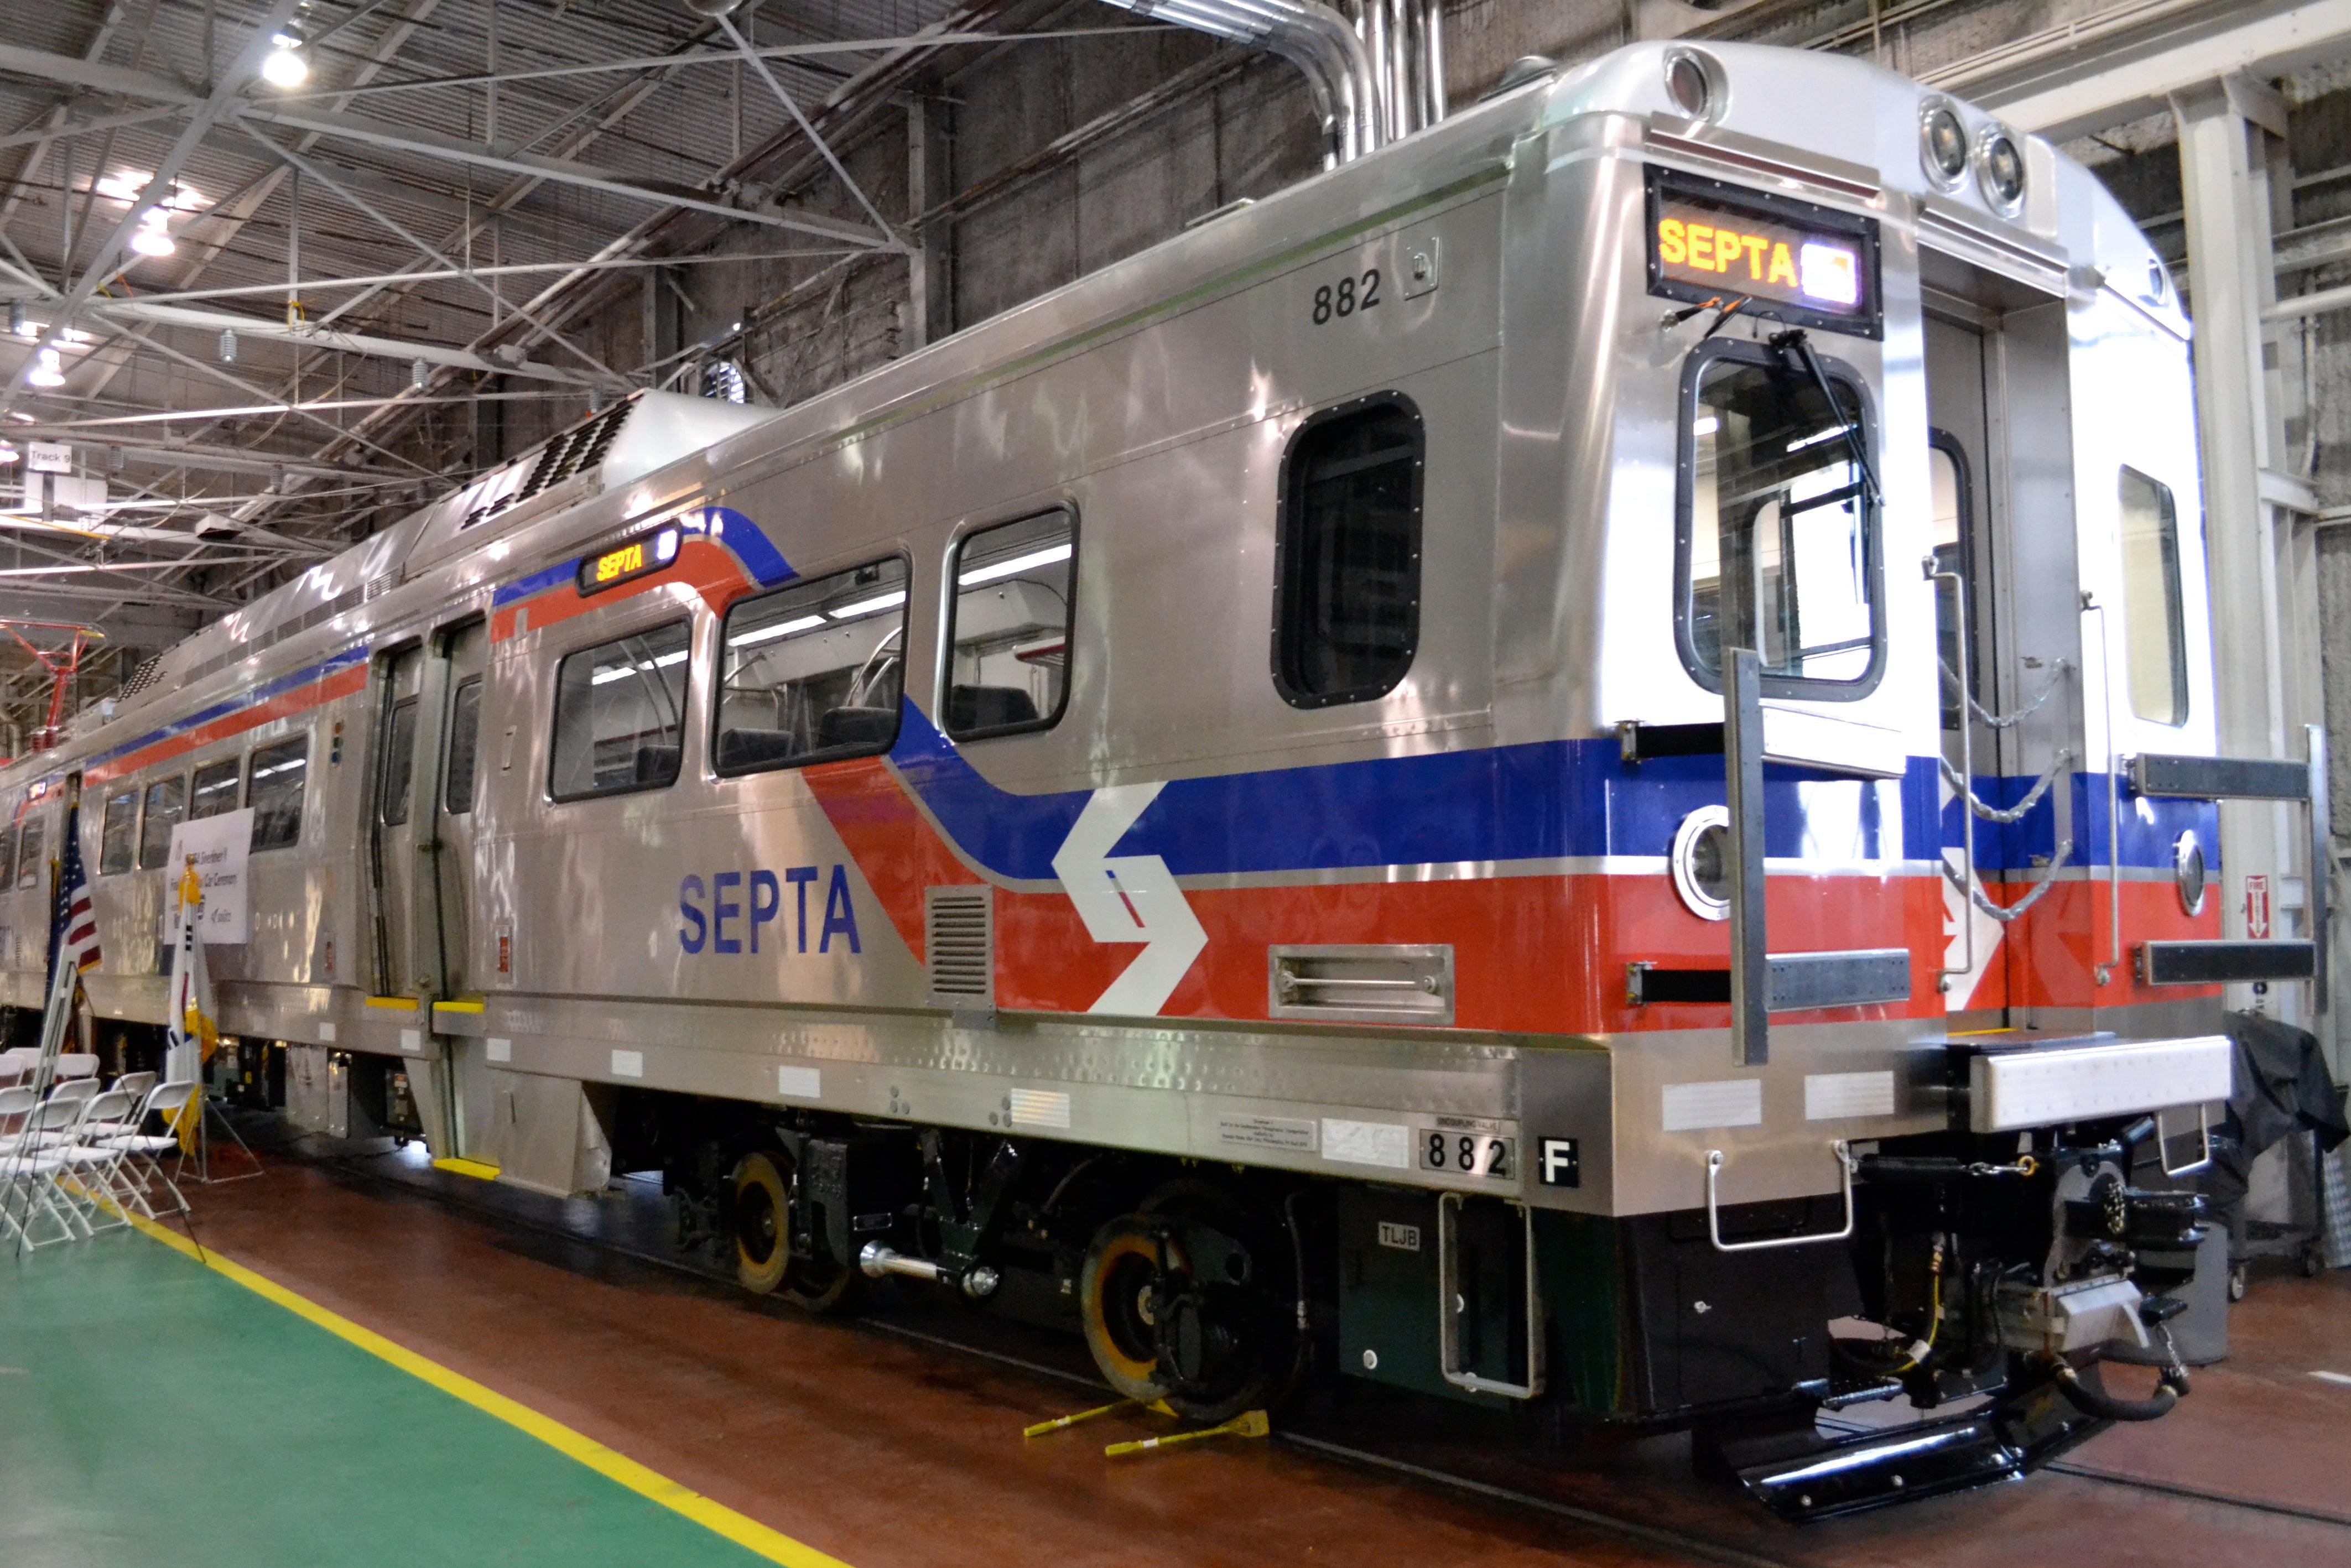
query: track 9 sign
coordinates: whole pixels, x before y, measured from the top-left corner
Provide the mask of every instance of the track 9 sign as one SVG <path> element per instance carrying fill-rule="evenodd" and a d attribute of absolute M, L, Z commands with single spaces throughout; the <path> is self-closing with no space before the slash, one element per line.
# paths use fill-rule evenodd
<path fill-rule="evenodd" d="M 1877 221 L 1676 172 L 1651 169 L 1647 194 L 1647 254 L 1650 293 L 1695 304 L 1747 300 L 1741 311 L 1801 325 L 1876 338 L 1881 334 Z"/>
<path fill-rule="evenodd" d="M 579 570 L 578 590 L 587 595 L 665 568 L 676 560 L 680 543 L 680 529 L 673 524 L 596 555 L 583 558 Z"/>

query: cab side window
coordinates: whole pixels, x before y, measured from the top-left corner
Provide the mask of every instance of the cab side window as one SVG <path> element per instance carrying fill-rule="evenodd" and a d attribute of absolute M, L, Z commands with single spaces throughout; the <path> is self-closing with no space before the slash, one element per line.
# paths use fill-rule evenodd
<path fill-rule="evenodd" d="M 40 818 L 35 817 L 23 823 L 17 863 L 17 887 L 33 888 L 39 886 L 46 869 L 44 851 L 45 825 Z"/>
<path fill-rule="evenodd" d="M 1073 517 L 1066 510 L 1056 510 L 974 532 L 957 545 L 951 568 L 956 582 L 947 641 L 952 651 L 942 728 L 957 740 L 1048 727 L 1057 721 L 1065 705 L 1075 576 Z"/>
<path fill-rule="evenodd" d="M 670 786 L 680 774 L 689 653 L 689 622 L 680 620 L 576 652 L 563 659 L 558 669 L 549 792 L 555 800 L 566 801 Z"/>
<path fill-rule="evenodd" d="M 2119 473 L 2120 533 L 2123 575 L 2123 625 L 2128 695 L 2133 712 L 2141 718 L 2170 726 L 2184 725 L 2189 716 L 2185 623 L 2176 504 L 2170 488 L 2126 466 Z"/>
<path fill-rule="evenodd" d="M 1277 542 L 1273 675 L 1278 691 L 1290 706 L 1310 708 L 1378 698 L 1403 680 L 1416 650 L 1419 613 L 1425 434 L 1417 409 L 1399 394 L 1384 394 L 1327 410 L 1309 419 L 1293 439 L 1283 464 Z"/>
<path fill-rule="evenodd" d="M 16 854 L 18 833 L 16 828 L 13 824 L 5 830 L 0 830 L 0 891 L 11 890 L 16 884 Z"/>
<path fill-rule="evenodd" d="M 99 872 L 102 876 L 128 872 L 133 868 L 137 823 L 138 792 L 134 787 L 109 796 L 104 800 Z"/>
<path fill-rule="evenodd" d="M 172 830 L 185 815 L 186 780 L 176 777 L 152 784 L 146 789 L 144 812 L 140 837 L 138 861 L 140 870 L 162 869 L 168 862 Z"/>
<path fill-rule="evenodd" d="M 899 727 L 909 572 L 904 559 L 893 558 L 737 601 L 726 612 L 722 632 L 721 675 L 716 711 L 714 766 L 720 774 L 740 774 L 884 752 L 895 742 Z"/>

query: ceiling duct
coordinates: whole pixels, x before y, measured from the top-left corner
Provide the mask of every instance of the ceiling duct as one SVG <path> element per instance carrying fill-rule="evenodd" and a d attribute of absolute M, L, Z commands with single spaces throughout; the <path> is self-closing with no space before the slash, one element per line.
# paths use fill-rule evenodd
<path fill-rule="evenodd" d="M 1382 84 L 1394 76 L 1394 67 L 1379 68 L 1360 22 L 1314 0 L 1106 0 L 1140 16 L 1187 26 L 1232 42 L 1276 55 L 1297 67 L 1305 77 L 1324 131 L 1328 163 L 1344 162 L 1377 149 L 1390 140 L 1389 95 Z M 1418 9 L 1423 0 L 1359 0 L 1362 6 L 1380 11 Z"/>
<path fill-rule="evenodd" d="M 1350 20 L 1370 59 L 1388 140 L 1397 139 L 1441 121 L 1447 114 L 1442 33 L 1442 0 L 1336 0 L 1343 14 Z"/>

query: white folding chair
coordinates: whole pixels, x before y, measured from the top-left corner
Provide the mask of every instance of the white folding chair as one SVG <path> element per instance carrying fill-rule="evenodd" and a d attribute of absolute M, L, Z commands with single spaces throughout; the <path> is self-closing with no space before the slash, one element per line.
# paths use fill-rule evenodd
<path fill-rule="evenodd" d="M 0 1085 L 17 1083 L 29 1079 L 37 1068 L 39 1053 L 35 1049 L 17 1047 L 0 1051 Z"/>
<path fill-rule="evenodd" d="M 21 1238 L 24 1229 L 17 1210 L 17 1188 L 14 1167 L 15 1155 L 31 1146 L 30 1117 L 39 1103 L 29 1086 L 18 1084 L 0 1087 L 0 1237 Z"/>
<path fill-rule="evenodd" d="M 71 1142 L 57 1150 L 63 1162 L 60 1178 L 70 1177 L 85 1210 L 85 1224 L 93 1233 L 130 1226 L 129 1208 L 135 1202 L 152 1218 L 142 1193 L 128 1181 L 122 1168 L 129 1152 L 117 1142 L 122 1134 L 112 1131 L 136 1112 L 138 1103 L 120 1090 L 108 1090 L 88 1100 Z M 102 1223 L 91 1217 L 107 1212 L 110 1205 L 111 1218 Z"/>
<path fill-rule="evenodd" d="M 71 1168 L 67 1151 L 75 1144 L 78 1129 L 90 1102 L 86 1096 L 45 1099 L 30 1112 L 20 1146 L 0 1160 L 0 1178 L 12 1189 L 11 1199 L 23 1207 L 17 1228 L 20 1242 L 27 1248 L 87 1239 L 95 1233 L 81 1201 L 59 1183 Z M 35 1225 L 45 1216 L 59 1233 L 45 1241 L 34 1235 Z"/>
<path fill-rule="evenodd" d="M 160 1181 L 170 1193 L 177 1210 L 184 1215 L 190 1207 L 174 1179 L 164 1172 L 161 1162 L 163 1155 L 180 1154 L 180 1166 L 184 1167 L 185 1153 L 176 1134 L 169 1129 L 195 1096 L 199 1087 L 194 1082 L 159 1084 L 151 1090 L 134 1115 L 131 1131 L 103 1140 L 125 1157 L 120 1171 L 126 1183 L 135 1186 L 141 1209 L 151 1218 L 155 1215 L 146 1197 L 152 1181 Z M 147 1134 L 142 1130 L 160 1115 L 166 1131 L 159 1134 Z"/>
<path fill-rule="evenodd" d="M 134 1112 L 144 1103 L 146 1097 L 158 1082 L 158 1075 L 151 1071 L 121 1074 L 110 1089 L 127 1096 Z M 135 1119 L 114 1118 L 93 1123 L 83 1129 L 84 1142 L 91 1142 L 132 1134 L 141 1130 L 141 1124 Z"/>
<path fill-rule="evenodd" d="M 57 1058 L 56 1073 L 59 1081 L 94 1079 L 99 1071 L 99 1059 L 95 1053 L 82 1052 L 63 1052 Z"/>

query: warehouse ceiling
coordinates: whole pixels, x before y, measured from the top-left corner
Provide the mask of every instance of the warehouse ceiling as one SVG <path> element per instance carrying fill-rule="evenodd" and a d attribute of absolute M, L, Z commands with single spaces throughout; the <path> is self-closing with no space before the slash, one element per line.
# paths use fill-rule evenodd
<path fill-rule="evenodd" d="M 473 412 L 486 399 L 559 404 L 556 427 L 681 366 L 612 365 L 564 329 L 602 285 L 730 233 L 734 256 L 838 256 L 904 244 L 862 191 L 833 189 L 821 213 L 760 177 L 832 152 L 824 137 L 883 98 L 900 75 L 1002 7 L 946 0 L 773 0 L 708 18 L 673 0 L 84 0 L 15 7 L 0 51 L 0 609 L 60 623 L 16 630 L 38 649 L 69 647 L 73 621 L 151 649 L 469 477 Z M 19 643 L 1 637 L 0 665 L 26 690 L 46 680 Z M 64 484 L 36 473 L 49 444 L 68 448 Z"/>

